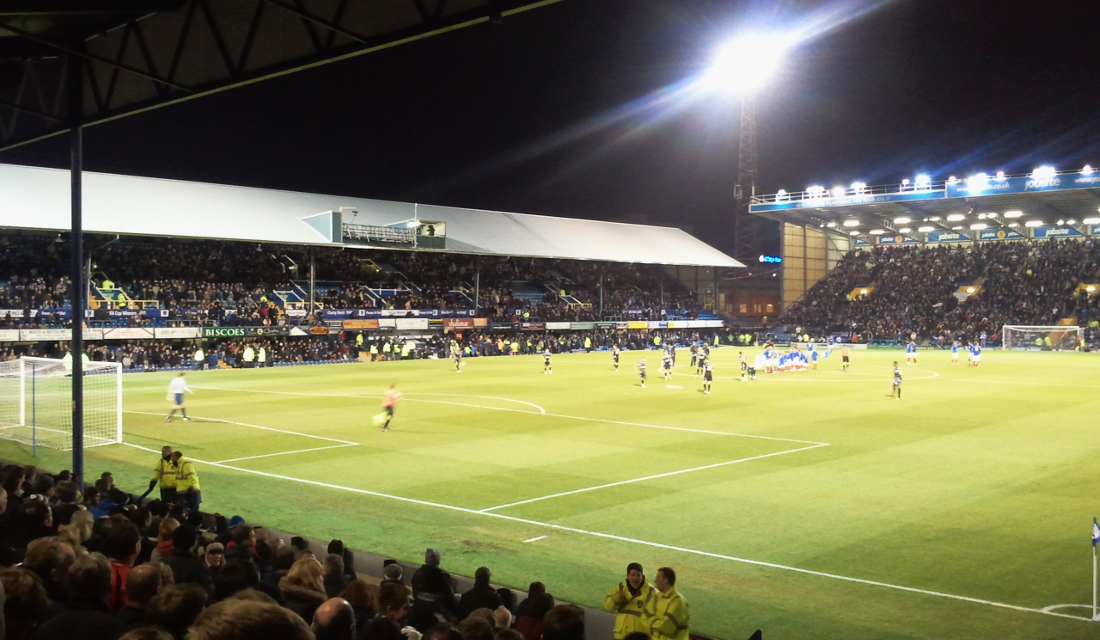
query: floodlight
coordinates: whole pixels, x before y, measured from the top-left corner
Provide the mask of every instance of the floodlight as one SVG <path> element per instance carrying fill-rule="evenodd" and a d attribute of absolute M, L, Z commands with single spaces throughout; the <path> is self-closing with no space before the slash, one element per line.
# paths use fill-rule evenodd
<path fill-rule="evenodd" d="M 966 291 L 968 294 L 972 294 L 976 291 L 975 287 L 967 287 Z"/>
<path fill-rule="evenodd" d="M 1086 291 L 1090 293 L 1094 292 L 1096 289 L 1095 285 L 1087 285 L 1086 287 Z"/>
<path fill-rule="evenodd" d="M 777 202 L 784 199 L 788 198 L 789 194 L 783 189 L 779 189 L 776 195 L 776 200 Z"/>
<path fill-rule="evenodd" d="M 934 222 L 938 222 L 942 219 L 938 216 L 932 216 L 928 218 L 928 221 Z"/>
<path fill-rule="evenodd" d="M 1061 219 L 1060 219 L 1055 223 L 1059 226 L 1061 226 L 1065 224 L 1065 221 Z"/>
<path fill-rule="evenodd" d="M 1088 164 L 1087 164 L 1081 169 L 1080 174 L 1083 175 L 1091 175 L 1094 171 L 1094 169 Z"/>
<path fill-rule="evenodd" d="M 908 217 L 899 217 L 894 219 L 894 223 L 897 224 L 906 224 L 910 222 L 912 220 Z"/>
<path fill-rule="evenodd" d="M 1022 211 L 1014 210 L 1012 211 L 1007 211 L 1003 214 L 1005 218 L 1018 218 L 1023 215 Z"/>
<path fill-rule="evenodd" d="M 1007 226 L 1011 228 L 1014 228 L 1019 226 L 1019 223 L 1015 222 L 1012 222 L 1007 225 Z"/>
<path fill-rule="evenodd" d="M 820 197 L 825 191 L 824 187 L 817 185 L 814 185 L 807 187 L 806 191 L 810 196 L 811 198 L 816 197 Z"/>
<path fill-rule="evenodd" d="M 936 227 L 930 226 L 922 226 L 918 228 L 918 232 L 924 233 L 928 233 L 934 231 Z"/>
<path fill-rule="evenodd" d="M 863 182 L 854 182 L 851 184 L 851 188 L 854 192 L 859 193 L 863 192 L 866 188 L 866 184 Z"/>
<path fill-rule="evenodd" d="M 979 220 L 983 220 L 986 218 L 986 214 L 985 213 L 981 213 L 977 215 Z"/>
<path fill-rule="evenodd" d="M 907 178 L 903 178 L 901 182 L 902 186 L 906 186 L 910 184 L 910 180 Z"/>
<path fill-rule="evenodd" d="M 951 229 L 955 231 L 961 230 L 965 228 L 962 226 L 952 226 Z"/>
<path fill-rule="evenodd" d="M 995 212 L 988 212 L 985 214 L 987 218 L 991 219 L 995 218 L 998 214 Z"/>
<path fill-rule="evenodd" d="M 950 175 L 947 181 L 947 184 L 952 185 L 956 184 L 960 181 L 956 177 L 952 175 L 951 177 Z"/>
<path fill-rule="evenodd" d="M 980 192 L 984 190 L 988 187 L 989 178 L 987 174 L 983 172 L 981 172 L 968 178 L 967 181 L 968 191 L 972 192 Z"/>
<path fill-rule="evenodd" d="M 1067 224 L 1070 225 L 1075 225 L 1076 223 L 1075 219 L 1074 219 L 1070 218 L 1072 219 L 1067 220 Z"/>
<path fill-rule="evenodd" d="M 867 295 L 868 293 L 868 289 L 861 289 L 860 291 L 860 295 Z"/>
<path fill-rule="evenodd" d="M 704 77 L 704 81 L 713 88 L 743 94 L 747 94 L 760 89 L 773 74 L 779 69 L 787 51 L 794 42 L 789 37 L 776 34 L 754 34 L 732 40 L 721 46 L 711 67 Z"/>
<path fill-rule="evenodd" d="M 917 187 L 929 187 L 931 184 L 931 178 L 926 174 L 920 174 L 916 176 L 915 181 Z"/>
<path fill-rule="evenodd" d="M 860 232 L 858 231 L 851 231 L 850 234 L 852 236 L 858 236 Z"/>
<path fill-rule="evenodd" d="M 995 179 L 998 181 L 1004 181 L 1006 178 L 1004 171 L 997 171 L 995 175 Z"/>
<path fill-rule="evenodd" d="M 1043 226 L 1044 222 L 1041 220 L 1030 220 L 1025 222 L 1025 227 L 1034 228 Z"/>
<path fill-rule="evenodd" d="M 833 197 L 839 198 L 844 197 L 846 193 L 846 189 L 841 186 L 837 186 L 832 189 L 832 193 Z"/>
<path fill-rule="evenodd" d="M 1100 217 L 1089 217 L 1082 220 L 1083 224 L 1090 225 L 1096 224 L 1100 224 Z"/>
<path fill-rule="evenodd" d="M 1054 177 L 1057 173 L 1055 167 L 1048 165 L 1045 165 L 1038 167 L 1032 172 L 1031 177 L 1036 180 L 1048 180 Z"/>
<path fill-rule="evenodd" d="M 834 222 L 829 222 L 825 225 L 829 228 L 834 228 L 836 225 L 836 223 Z"/>
<path fill-rule="evenodd" d="M 850 219 L 843 222 L 843 226 L 848 227 L 854 227 L 859 225 L 860 221 L 856 219 Z"/>
<path fill-rule="evenodd" d="M 904 227 L 897 230 L 901 233 L 906 234 L 911 232 L 911 228 L 905 227 Z"/>
<path fill-rule="evenodd" d="M 963 214 L 949 214 L 946 219 L 950 222 L 954 222 L 963 220 L 967 217 Z"/>
<path fill-rule="evenodd" d="M 872 235 L 881 235 L 885 233 L 885 230 L 881 229 L 873 229 L 868 232 Z"/>
<path fill-rule="evenodd" d="M 976 223 L 970 225 L 970 229 L 973 230 L 982 230 L 988 228 L 988 224 L 984 223 Z"/>

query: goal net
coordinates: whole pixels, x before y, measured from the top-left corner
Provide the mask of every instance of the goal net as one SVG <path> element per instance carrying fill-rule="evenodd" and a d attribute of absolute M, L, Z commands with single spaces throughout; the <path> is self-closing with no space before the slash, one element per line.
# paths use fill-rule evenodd
<path fill-rule="evenodd" d="M 23 357 L 18 360 L 0 362 L 0 438 L 61 450 L 71 450 L 73 446 L 72 410 L 72 363 L 54 359 Z M 117 363 L 86 362 L 82 364 L 84 446 L 89 447 L 122 442 L 122 404 L 121 365 Z"/>
<path fill-rule="evenodd" d="M 1004 325 L 1002 332 L 1004 349 L 1029 350 L 1075 350 L 1084 331 L 1082 327 L 1071 325 L 1046 326 Z"/>

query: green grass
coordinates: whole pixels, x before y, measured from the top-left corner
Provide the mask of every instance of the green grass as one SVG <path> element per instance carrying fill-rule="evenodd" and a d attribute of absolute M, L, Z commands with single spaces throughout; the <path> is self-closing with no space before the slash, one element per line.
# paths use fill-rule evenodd
<path fill-rule="evenodd" d="M 445 568 L 465 576 L 486 564 L 500 583 L 520 588 L 539 578 L 556 597 L 595 607 L 632 560 L 644 563 L 651 577 L 660 565 L 673 566 L 692 609 L 692 630 L 724 639 L 746 638 L 758 626 L 771 638 L 1092 638 L 1098 632 L 1095 623 L 1040 613 L 1044 606 L 1091 603 L 1090 525 L 1096 506 L 1100 369 L 1092 354 L 986 352 L 982 367 L 949 366 L 947 352 L 922 352 L 920 365 L 905 367 L 904 400 L 889 400 L 891 364 L 902 352 L 853 352 L 851 372 L 839 372 L 839 356 L 823 360 L 820 371 L 765 375 L 745 384 L 736 380 L 736 349 L 715 350 L 715 392 L 704 396 L 682 350 L 676 377 L 667 384 L 656 374 L 652 351 L 649 389 L 640 389 L 632 368 L 640 354 L 624 353 L 622 371 L 614 373 L 607 353 L 554 356 L 554 376 L 543 376 L 541 357 L 469 359 L 460 376 L 446 360 L 191 373 L 190 422 L 163 422 L 168 373 L 125 376 L 125 441 L 152 450 L 169 443 L 199 462 L 206 509 L 322 539 L 340 537 L 355 547 L 417 563 L 428 545 L 442 549 Z M 123 487 L 143 491 L 157 454 L 117 444 L 88 450 L 88 477 L 109 469 Z M 405 395 L 389 434 L 369 425 L 389 382 L 397 382 Z M 53 470 L 69 466 L 68 455 L 49 451 L 35 462 Z M 28 449 L 5 441 L 0 450 L 4 458 L 31 461 Z M 1087 618 L 1085 607 L 1058 612 Z"/>

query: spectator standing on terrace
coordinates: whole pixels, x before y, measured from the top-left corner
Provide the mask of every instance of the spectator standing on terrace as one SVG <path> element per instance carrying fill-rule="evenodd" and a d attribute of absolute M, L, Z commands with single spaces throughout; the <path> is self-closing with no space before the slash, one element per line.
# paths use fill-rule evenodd
<path fill-rule="evenodd" d="M 178 469 L 172 457 L 173 451 L 170 446 L 163 446 L 162 455 L 154 468 L 154 473 L 149 485 L 150 490 L 159 484 L 161 500 L 168 504 L 174 504 L 176 499 L 176 478 Z"/>
<path fill-rule="evenodd" d="M 690 614 L 687 602 L 675 587 L 676 579 L 675 571 L 668 567 L 663 567 L 658 570 L 654 585 L 659 593 L 651 600 L 648 612 L 649 632 L 652 640 L 688 640 Z"/>
<path fill-rule="evenodd" d="M 657 590 L 645 580 L 642 564 L 634 562 L 628 565 L 626 579 L 620 582 L 604 596 L 604 609 L 609 612 L 616 613 L 614 636 L 616 640 L 622 640 L 629 634 L 637 631 L 648 633 L 649 629 L 645 618 L 647 607 L 658 595 Z"/>
<path fill-rule="evenodd" d="M 382 431 L 386 433 L 393 418 L 395 405 L 402 399 L 401 393 L 397 389 L 395 384 L 391 384 L 390 388 L 383 394 L 382 403 L 385 416 L 382 426 Z"/>
<path fill-rule="evenodd" d="M 171 422 L 177 410 L 181 412 L 184 421 L 188 421 L 184 400 L 184 393 L 194 393 L 189 387 L 184 379 L 185 373 L 181 371 L 177 377 L 172 380 L 168 387 L 168 400 L 174 403 L 170 413 L 165 417 L 165 421 Z"/>
<path fill-rule="evenodd" d="M 424 594 L 430 597 L 445 609 L 451 611 L 455 610 L 455 600 L 451 576 L 440 568 L 441 556 L 439 550 L 428 548 L 425 553 L 425 563 L 412 575 L 411 582 L 414 598 L 421 598 Z"/>
<path fill-rule="evenodd" d="M 475 573 L 475 583 L 473 587 L 462 595 L 459 604 L 459 617 L 465 620 L 475 609 L 484 608 L 495 610 L 502 605 L 500 595 L 490 586 L 491 571 L 486 567 L 479 567 Z"/>

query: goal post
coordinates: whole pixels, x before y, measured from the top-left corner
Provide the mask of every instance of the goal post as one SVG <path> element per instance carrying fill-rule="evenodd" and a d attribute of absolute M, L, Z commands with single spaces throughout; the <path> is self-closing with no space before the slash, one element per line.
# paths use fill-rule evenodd
<path fill-rule="evenodd" d="M 1076 349 L 1083 335 L 1084 328 L 1074 325 L 1036 326 L 1028 325 L 1004 325 L 1002 329 L 1002 341 L 1005 349 L 1022 350 L 1054 350 L 1071 351 Z"/>
<path fill-rule="evenodd" d="M 63 360 L 26 357 L 0 363 L 0 438 L 17 441 L 26 444 L 67 451 L 73 449 L 72 402 L 72 364 Z M 122 369 L 120 363 L 82 362 L 84 426 L 84 447 L 90 447 L 122 442 Z"/>

